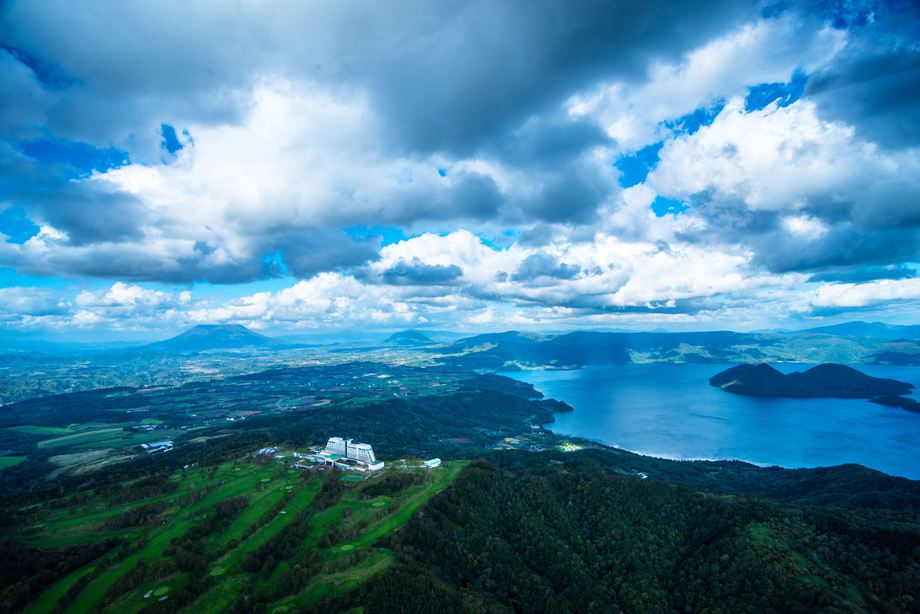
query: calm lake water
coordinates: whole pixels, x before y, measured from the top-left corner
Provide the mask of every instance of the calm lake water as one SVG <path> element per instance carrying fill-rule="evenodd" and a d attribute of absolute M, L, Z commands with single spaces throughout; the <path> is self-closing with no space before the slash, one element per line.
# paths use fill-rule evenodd
<path fill-rule="evenodd" d="M 789 467 L 810 467 L 857 463 L 896 475 L 920 480 L 920 413 L 876 405 L 865 400 L 756 398 L 726 393 L 708 384 L 709 377 L 732 365 L 686 365 L 654 364 L 593 367 L 570 371 L 535 371 L 503 374 L 530 383 L 548 397 L 565 401 L 575 408 L 574 412 L 557 414 L 551 430 L 559 434 L 586 438 L 641 454 L 674 459 L 737 459 L 759 464 Z M 920 367 L 856 366 L 867 374 L 910 382 L 920 389 Z M 808 369 L 811 365 L 773 365 L 785 372 Z"/>

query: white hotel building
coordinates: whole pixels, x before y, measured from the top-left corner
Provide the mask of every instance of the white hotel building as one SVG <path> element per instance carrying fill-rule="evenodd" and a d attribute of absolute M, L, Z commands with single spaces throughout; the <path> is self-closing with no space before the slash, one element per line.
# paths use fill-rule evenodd
<path fill-rule="evenodd" d="M 345 468 L 355 469 L 361 471 L 379 471 L 384 469 L 384 463 L 377 460 L 371 445 L 363 443 L 355 443 L 350 439 L 344 439 L 340 437 L 332 437 L 328 441 L 323 451 L 318 456 L 317 460 L 324 460 L 341 465 Z"/>

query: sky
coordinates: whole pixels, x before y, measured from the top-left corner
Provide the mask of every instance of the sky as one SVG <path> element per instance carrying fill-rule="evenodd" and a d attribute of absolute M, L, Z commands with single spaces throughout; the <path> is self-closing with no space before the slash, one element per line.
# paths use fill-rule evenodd
<path fill-rule="evenodd" d="M 908 0 L 630 2 L 599 0 L 420 0 L 309 2 L 9 1 L 0 7 L 0 329 L 8 333 L 51 336 L 156 336 L 200 323 L 240 323 L 266 332 L 429 328 L 463 330 L 669 329 L 678 330 L 797 328 L 857 319 L 920 323 L 920 7 Z"/>

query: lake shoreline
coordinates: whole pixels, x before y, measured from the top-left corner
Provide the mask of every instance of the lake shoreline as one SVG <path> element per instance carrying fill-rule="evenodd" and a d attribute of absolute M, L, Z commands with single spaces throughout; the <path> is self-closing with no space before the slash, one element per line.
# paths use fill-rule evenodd
<path fill-rule="evenodd" d="M 544 427 L 558 436 L 576 438 L 628 453 L 674 461 L 738 461 L 756 466 L 792 469 L 857 464 L 894 476 L 920 480 L 920 439 L 920 414 L 876 405 L 861 399 L 776 399 L 727 394 L 709 385 L 708 377 L 721 370 L 720 364 L 643 364 L 591 366 L 576 370 L 504 371 L 499 374 L 532 384 L 544 397 L 558 399 L 574 407 L 575 411 L 555 415 L 556 421 Z M 919 383 L 920 368 L 884 365 L 858 365 L 869 374 Z M 809 363 L 781 363 L 781 370 L 796 370 Z"/>

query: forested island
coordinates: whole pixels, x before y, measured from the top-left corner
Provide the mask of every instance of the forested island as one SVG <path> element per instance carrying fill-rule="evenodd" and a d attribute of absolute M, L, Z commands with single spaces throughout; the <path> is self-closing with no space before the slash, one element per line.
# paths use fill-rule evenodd
<path fill-rule="evenodd" d="M 802 372 L 783 373 L 768 364 L 750 365 L 746 364 L 729 368 L 710 378 L 709 384 L 730 393 L 756 396 L 802 398 L 834 397 L 839 398 L 872 398 L 884 396 L 898 396 L 910 393 L 915 388 L 912 384 L 891 379 L 871 377 L 851 367 L 838 364 L 822 364 Z"/>

